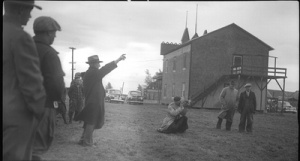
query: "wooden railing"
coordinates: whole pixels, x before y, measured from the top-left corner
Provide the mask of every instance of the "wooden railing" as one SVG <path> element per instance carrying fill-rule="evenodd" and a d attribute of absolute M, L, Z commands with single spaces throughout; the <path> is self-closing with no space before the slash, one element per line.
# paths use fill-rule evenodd
<path fill-rule="evenodd" d="M 286 73 L 287 69 L 286 68 L 282 68 L 266 67 L 248 66 L 240 66 L 236 67 L 231 67 L 231 74 L 235 75 L 238 74 L 248 75 L 255 76 L 269 76 L 282 77 L 286 77 Z"/>

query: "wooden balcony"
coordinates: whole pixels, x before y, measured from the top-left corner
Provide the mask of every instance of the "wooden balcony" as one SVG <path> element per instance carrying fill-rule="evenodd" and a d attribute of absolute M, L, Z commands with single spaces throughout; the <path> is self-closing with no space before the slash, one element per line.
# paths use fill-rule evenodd
<path fill-rule="evenodd" d="M 231 74 L 234 75 L 243 75 L 248 76 L 263 77 L 269 79 L 286 78 L 287 78 L 286 75 L 287 70 L 286 68 L 282 68 L 266 67 L 248 66 L 234 66 L 236 67 L 231 67 Z"/>

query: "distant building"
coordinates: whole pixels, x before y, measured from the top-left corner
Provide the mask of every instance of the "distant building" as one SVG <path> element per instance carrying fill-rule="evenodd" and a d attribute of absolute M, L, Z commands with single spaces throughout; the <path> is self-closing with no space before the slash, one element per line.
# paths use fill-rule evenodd
<path fill-rule="evenodd" d="M 286 74 L 286 68 L 281 68 L 271 67 L 268 66 L 270 56 L 268 52 L 274 49 L 234 23 L 209 33 L 206 29 L 203 35 L 199 37 L 197 33 L 189 40 L 188 29 L 185 29 L 181 40 L 181 44 L 161 42 L 161 55 L 163 55 L 163 65 L 162 86 L 161 103 L 166 104 L 170 103 L 173 96 L 180 96 L 185 99 L 191 100 L 193 107 L 200 108 L 220 108 L 219 99 L 219 95 L 225 84 L 231 80 L 235 80 L 237 89 L 244 91 L 243 86 L 247 83 L 252 83 L 252 90 L 256 93 L 257 101 L 257 110 L 265 110 L 267 94 L 267 85 L 271 79 L 283 79 L 285 82 Z"/>
<path fill-rule="evenodd" d="M 144 90 L 144 103 L 147 104 L 160 104 L 161 98 L 161 89 L 162 77 L 161 73 L 159 73 L 151 79 L 155 80 L 147 86 Z"/>

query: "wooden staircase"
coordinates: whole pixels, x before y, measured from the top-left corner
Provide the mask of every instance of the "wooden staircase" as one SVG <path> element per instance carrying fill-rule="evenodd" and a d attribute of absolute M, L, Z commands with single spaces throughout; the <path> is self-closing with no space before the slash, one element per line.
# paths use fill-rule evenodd
<path fill-rule="evenodd" d="M 215 90 L 220 83 L 229 78 L 229 75 L 224 75 L 222 76 L 217 80 L 206 88 L 205 89 L 200 91 L 196 93 L 190 97 L 191 102 L 190 103 L 190 107 L 193 107 L 198 101 L 202 100 L 207 96 L 214 90 Z"/>

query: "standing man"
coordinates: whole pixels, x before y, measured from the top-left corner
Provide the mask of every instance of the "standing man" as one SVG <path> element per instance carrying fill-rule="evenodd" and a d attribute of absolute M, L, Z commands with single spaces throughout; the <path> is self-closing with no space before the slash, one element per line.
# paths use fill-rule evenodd
<path fill-rule="evenodd" d="M 241 114 L 239 128 L 239 132 L 245 132 L 245 124 L 247 124 L 246 127 L 246 131 L 250 133 L 252 133 L 253 115 L 255 113 L 256 107 L 256 98 L 255 93 L 251 91 L 251 85 L 252 84 L 248 83 L 244 86 L 246 89 L 246 90 L 240 94 L 240 96 L 238 108 L 238 112 Z"/>
<path fill-rule="evenodd" d="M 222 110 L 219 115 L 218 118 L 218 122 L 216 127 L 217 129 L 221 129 L 221 126 L 223 119 L 226 119 L 226 130 L 229 131 L 231 130 L 231 127 L 236 108 L 237 108 L 238 98 L 238 90 L 234 88 L 235 84 L 235 82 L 233 81 L 231 81 L 229 87 L 225 87 L 222 91 L 219 98 L 222 105 Z"/>
<path fill-rule="evenodd" d="M 43 105 L 45 101 L 46 94 L 43 85 L 43 78 L 40 69 L 39 57 L 34 43 L 30 35 L 23 30 L 22 26 L 25 26 L 31 16 L 30 14 L 34 6 L 35 7 L 41 10 L 41 7 L 34 4 L 34 1 L 4 1 L 4 7 L 5 13 L 3 17 L 3 65 L 3 87 L 3 100 L 2 111 L 3 121 L 2 125 L 3 137 L 3 155 L 2 160 L 31 160 L 32 148 L 34 140 L 34 136 L 38 122 L 40 121 L 44 113 Z"/>
<path fill-rule="evenodd" d="M 36 44 L 37 50 L 38 51 L 41 64 L 41 68 L 42 74 L 44 78 L 44 86 L 46 90 L 47 97 L 46 98 L 46 103 L 41 107 L 45 109 L 45 114 L 39 126 L 36 134 L 35 139 L 33 154 L 33 160 L 41 160 L 40 155 L 46 152 L 49 148 L 53 140 L 54 136 L 54 130 L 56 122 L 56 108 L 58 108 L 58 102 L 62 100 L 65 87 L 64 81 L 63 79 L 64 75 L 58 53 L 55 49 L 50 46 L 53 43 L 56 36 L 56 31 L 61 31 L 60 25 L 51 17 L 42 16 L 35 19 L 33 26 L 33 28 L 35 35 L 33 38 Z"/>
<path fill-rule="evenodd" d="M 95 55 L 88 57 L 88 62 L 85 62 L 90 66 L 84 75 L 83 82 L 84 87 L 85 103 L 85 107 L 75 118 L 75 122 L 80 120 L 84 121 L 84 127 L 83 125 L 84 130 L 81 138 L 79 144 L 83 146 L 93 146 L 93 133 L 94 129 L 101 129 L 104 124 L 104 117 L 105 111 L 104 104 L 105 90 L 103 86 L 102 81 L 103 77 L 105 76 L 117 67 L 117 63 L 122 60 L 125 60 L 125 53 L 118 58 L 118 59 L 107 64 L 99 69 L 100 65 L 100 61 L 97 55 Z"/>
<path fill-rule="evenodd" d="M 74 117 L 78 115 L 81 111 L 83 107 L 83 92 L 84 94 L 83 87 L 83 82 L 81 78 L 81 72 L 80 74 L 79 72 L 75 74 L 75 78 L 71 83 L 68 93 L 69 98 L 69 122 L 71 125 L 73 117 L 73 116 L 75 112 L 75 116 Z"/>

